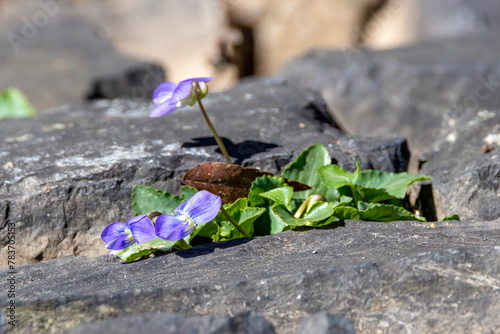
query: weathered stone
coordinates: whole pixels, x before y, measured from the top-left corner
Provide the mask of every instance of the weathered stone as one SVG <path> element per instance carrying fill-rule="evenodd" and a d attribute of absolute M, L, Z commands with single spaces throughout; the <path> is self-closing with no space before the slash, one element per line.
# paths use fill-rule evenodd
<path fill-rule="evenodd" d="M 425 157 L 422 172 L 433 176 L 432 187 L 435 201 L 437 217 L 441 219 L 446 216 L 457 214 L 462 218 L 471 218 L 489 220 L 497 219 L 500 215 L 500 161 L 498 149 L 500 149 L 500 111 L 482 110 L 478 112 L 472 111 L 463 116 L 450 114 L 447 121 L 447 125 L 443 128 L 443 135 L 437 138 L 435 149 Z M 480 149 L 485 144 L 494 147 L 492 151 L 485 152 Z"/>
<path fill-rule="evenodd" d="M 234 317 L 222 317 L 192 316 L 181 314 L 166 313 L 144 314 L 136 316 L 80 325 L 71 333 L 78 334 L 84 334 L 119 333 L 124 334 L 147 333 L 152 333 L 175 334 L 179 333 L 200 334 L 272 334 L 276 333 L 272 325 L 264 318 L 254 312 L 250 312 Z"/>
<path fill-rule="evenodd" d="M 500 50 L 499 36 L 487 35 L 479 37 L 424 43 L 405 48 L 378 52 L 355 49 L 343 52 L 329 51 L 318 51 L 293 62 L 283 70 L 281 75 L 298 84 L 320 90 L 328 103 L 328 107 L 341 127 L 354 134 L 373 135 L 392 133 L 407 136 L 412 153 L 416 158 L 410 170 L 417 172 L 417 159 L 424 156 L 428 162 L 422 172 L 433 177 L 434 197 L 438 219 L 457 212 L 462 217 L 493 219 L 500 217 L 498 187 L 498 155 L 490 148 L 486 154 L 481 152 L 481 147 L 486 144 L 494 148 L 500 146 L 498 141 L 486 142 L 485 137 L 496 136 L 499 132 L 498 108 L 500 101 L 497 91 L 500 85 L 500 64 L 497 55 Z"/>
<path fill-rule="evenodd" d="M 93 80 L 92 86 L 86 96 L 87 99 L 104 99 L 127 98 L 136 100 L 137 102 L 144 101 L 151 101 L 155 90 L 158 84 L 165 81 L 165 72 L 160 66 L 151 64 L 152 65 L 143 66 L 127 70 L 117 75 L 98 77 Z"/>
<path fill-rule="evenodd" d="M 500 326 L 500 305 L 499 301 L 500 249 L 500 221 L 482 222 L 468 220 L 460 222 L 423 223 L 411 222 L 384 223 L 362 222 L 346 222 L 346 226 L 333 229 L 319 229 L 302 232 L 292 231 L 250 240 L 244 239 L 195 247 L 190 250 L 128 264 L 121 263 L 109 255 L 94 258 L 68 257 L 16 267 L 16 312 L 24 317 L 16 331 L 33 333 L 40 331 L 58 333 L 80 324 L 153 312 L 171 312 L 195 315 L 225 316 L 256 310 L 270 321 L 279 333 L 296 333 L 300 321 L 307 316 L 323 311 L 350 319 L 358 333 L 372 333 L 378 330 L 388 333 L 398 333 L 405 329 L 428 333 L 455 332 L 489 332 Z M 0 287 L 5 292 L 9 283 L 2 279 Z M 8 268 L 1 268 L 0 274 L 5 278 Z"/>
<path fill-rule="evenodd" d="M 45 112 L 37 119 L 17 120 L 6 120 L 0 123 L 0 205 L 1 226 L 3 230 L 8 222 L 16 224 L 17 238 L 25 244 L 17 253 L 19 263 L 45 260 L 65 255 L 94 256 L 106 252 L 99 237 L 103 227 L 114 221 L 125 220 L 132 216 L 130 195 L 133 185 L 145 184 L 176 193 L 180 190 L 182 174 L 196 164 L 209 161 L 224 161 L 213 142 L 193 139 L 212 135 L 196 108 L 187 108 L 165 117 L 153 120 L 148 117 L 153 105 L 127 101 L 99 101 L 87 106 L 63 107 Z M 343 138 L 340 131 L 316 115 L 327 113 L 318 94 L 306 91 L 288 83 L 263 80 L 242 85 L 228 92 L 206 96 L 204 103 L 219 133 L 233 142 L 232 154 L 236 161 L 272 172 L 277 172 L 312 143 L 321 142 L 327 146 L 333 158 L 341 165 L 352 170 L 357 159 L 361 161 L 363 167 L 397 171 L 405 170 L 409 159 L 405 138 L 390 136 L 372 140 Z M 6 247 L 6 234 L 1 235 L 2 246 Z M 0 257 L 3 261 L 7 253 L 2 251 Z"/>
<path fill-rule="evenodd" d="M 322 313 L 315 314 L 308 318 L 303 319 L 300 324 L 297 334 L 355 334 L 355 330 L 352 324 L 348 319 L 341 317 L 329 314 L 325 312 L 320 312 Z"/>
<path fill-rule="evenodd" d="M 347 132 L 365 136 L 397 133 L 408 138 L 412 151 L 418 158 L 422 152 L 433 150 L 435 139 L 441 134 L 441 126 L 450 112 L 461 114 L 469 110 L 496 110 L 500 104 L 500 95 L 495 93 L 500 85 L 500 62 L 497 56 L 500 51 L 500 38 L 496 35 L 485 35 L 478 37 L 422 43 L 405 48 L 382 51 L 371 51 L 360 49 L 347 49 L 343 51 L 315 51 L 288 64 L 279 75 L 303 86 L 321 91 L 334 118 Z"/>

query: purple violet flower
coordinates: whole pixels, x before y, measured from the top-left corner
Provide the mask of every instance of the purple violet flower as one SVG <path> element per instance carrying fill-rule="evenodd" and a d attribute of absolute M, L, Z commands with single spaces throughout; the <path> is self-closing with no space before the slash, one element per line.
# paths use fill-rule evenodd
<path fill-rule="evenodd" d="M 192 86 L 192 82 L 194 81 L 198 83 L 200 87 L 200 99 L 206 96 L 208 92 L 208 87 L 206 83 L 216 78 L 214 77 L 199 77 L 197 78 L 190 78 L 182 81 L 178 84 L 171 82 L 163 82 L 156 88 L 153 94 L 153 101 L 156 106 L 149 115 L 149 117 L 159 117 L 171 113 L 177 109 L 188 105 L 192 106 L 196 103 L 197 99 Z"/>
<path fill-rule="evenodd" d="M 101 238 L 106 244 L 106 248 L 112 250 L 121 250 L 130 246 L 136 242 L 139 243 L 147 242 L 156 238 L 154 227 L 152 221 L 144 215 L 140 215 L 132 218 L 127 221 L 126 225 L 120 222 L 117 222 L 110 224 L 104 228 L 101 234 Z"/>
<path fill-rule="evenodd" d="M 219 212 L 221 205 L 221 198 L 205 190 L 201 190 L 188 200 L 174 210 L 176 216 L 170 215 L 162 215 L 157 218 L 155 224 L 155 231 L 157 236 L 162 239 L 169 241 L 176 241 L 182 239 L 194 231 L 197 225 L 200 225 L 208 222 L 214 219 Z"/>

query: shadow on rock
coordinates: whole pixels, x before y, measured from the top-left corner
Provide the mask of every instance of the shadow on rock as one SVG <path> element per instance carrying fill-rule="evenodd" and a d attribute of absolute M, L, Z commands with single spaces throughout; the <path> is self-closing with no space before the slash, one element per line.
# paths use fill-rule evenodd
<path fill-rule="evenodd" d="M 225 249 L 244 244 L 252 240 L 248 238 L 240 238 L 242 239 L 237 239 L 225 242 L 207 244 L 196 246 L 190 249 L 177 252 L 176 255 L 177 255 L 183 258 L 192 258 L 205 255 L 212 253 L 217 249 Z"/>
<path fill-rule="evenodd" d="M 271 149 L 280 146 L 273 143 L 266 143 L 258 141 L 249 140 L 236 144 L 235 144 L 230 140 L 226 138 L 222 137 L 222 140 L 230 156 L 237 159 L 235 162 L 237 164 L 241 164 L 243 160 L 247 159 L 258 153 L 265 152 Z M 217 145 L 215 138 L 211 137 L 201 137 L 197 138 L 192 138 L 193 142 L 189 142 L 183 143 L 182 147 L 185 148 L 200 147 L 213 146 Z M 222 153 L 218 147 L 215 151 L 218 153 Z"/>

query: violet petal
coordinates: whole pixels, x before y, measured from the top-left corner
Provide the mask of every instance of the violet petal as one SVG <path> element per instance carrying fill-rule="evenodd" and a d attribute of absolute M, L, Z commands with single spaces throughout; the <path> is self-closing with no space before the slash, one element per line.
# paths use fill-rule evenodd
<path fill-rule="evenodd" d="M 195 228 L 195 224 L 190 224 L 186 221 L 179 219 L 179 217 L 170 215 L 161 215 L 156 219 L 155 228 L 156 235 L 160 238 L 169 241 L 176 241 L 182 239 L 191 233 L 192 233 Z"/>
<path fill-rule="evenodd" d="M 221 198 L 205 190 L 201 190 L 194 195 L 187 201 L 173 211 L 178 215 L 183 215 L 187 216 L 197 225 L 203 224 L 208 222 L 212 220 L 216 217 L 220 210 L 221 204 Z"/>

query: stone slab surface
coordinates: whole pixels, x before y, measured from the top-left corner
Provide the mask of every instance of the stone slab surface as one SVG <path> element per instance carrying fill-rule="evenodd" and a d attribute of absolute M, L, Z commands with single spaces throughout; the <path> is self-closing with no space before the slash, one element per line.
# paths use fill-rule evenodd
<path fill-rule="evenodd" d="M 148 333 L 152 333 L 175 334 L 179 333 L 202 334 L 275 334 L 276 332 L 271 324 L 261 316 L 252 311 L 235 317 L 223 317 L 193 316 L 171 313 L 152 313 L 129 317 L 125 319 L 103 321 L 95 323 L 83 324 L 76 327 L 71 333 L 78 334 L 92 334 L 111 333 L 134 334 L 139 332 Z"/>
<path fill-rule="evenodd" d="M 451 114 L 441 136 L 437 137 L 435 149 L 424 156 L 425 162 L 422 168 L 422 173 L 434 176 L 432 184 L 437 216 L 441 218 L 455 213 L 463 217 L 475 217 L 476 219 L 493 220 L 500 216 L 500 111 L 495 111 L 482 110 L 478 112 L 473 111 L 459 117 Z"/>
<path fill-rule="evenodd" d="M 40 263 L 17 267 L 17 312 L 25 319 L 19 330 L 56 332 L 72 328 L 78 324 L 151 312 L 170 312 L 216 316 L 234 315 L 252 310 L 261 313 L 281 333 L 295 333 L 302 318 L 322 310 L 345 317 L 353 322 L 358 333 L 370 333 L 379 328 L 384 333 L 395 333 L 405 330 L 439 333 L 448 327 L 473 331 L 499 325 L 500 226 L 498 221 L 488 222 L 469 221 L 428 223 L 404 222 L 376 223 L 349 221 L 344 228 L 290 231 L 276 235 L 249 240 L 245 239 L 196 247 L 190 250 L 128 264 L 120 263 L 111 256 L 91 257 L 64 257 Z M 8 282 L 1 282 L 0 287 L 7 289 Z M 0 272 L 4 277 L 7 271 L 4 267 Z M 49 326 L 43 319 L 52 319 Z"/>

